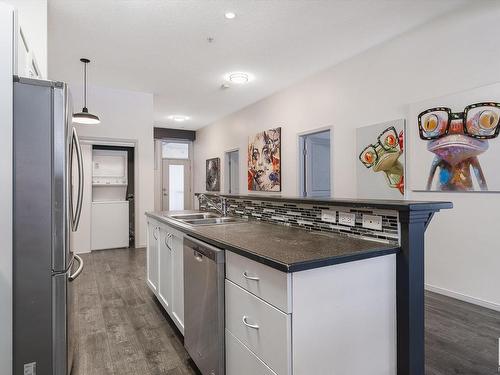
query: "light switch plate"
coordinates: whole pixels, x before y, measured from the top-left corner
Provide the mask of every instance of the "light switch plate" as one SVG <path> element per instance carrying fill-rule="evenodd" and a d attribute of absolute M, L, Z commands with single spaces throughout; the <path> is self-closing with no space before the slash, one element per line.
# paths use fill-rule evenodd
<path fill-rule="evenodd" d="M 341 212 L 339 212 L 339 224 L 349 226 L 355 226 L 355 214 L 351 213 Z"/>
<path fill-rule="evenodd" d="M 321 220 L 327 222 L 332 223 L 336 223 L 336 213 L 338 213 L 334 210 L 322 210 L 321 213 Z"/>
<path fill-rule="evenodd" d="M 381 216 L 373 215 L 363 214 L 362 223 L 362 227 L 377 230 L 382 230 L 382 218 Z"/>

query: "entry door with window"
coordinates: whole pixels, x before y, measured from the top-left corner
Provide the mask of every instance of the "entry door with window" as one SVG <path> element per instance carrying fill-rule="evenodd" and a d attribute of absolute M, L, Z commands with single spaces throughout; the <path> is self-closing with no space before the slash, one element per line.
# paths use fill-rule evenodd
<path fill-rule="evenodd" d="M 185 142 L 172 140 L 172 141 L 162 141 L 162 181 L 161 185 L 162 191 L 162 210 L 188 210 L 192 208 L 191 173 L 190 146 L 190 142 Z"/>
<path fill-rule="evenodd" d="M 300 151 L 302 156 L 300 165 L 301 195 L 305 197 L 329 197 L 331 184 L 330 179 L 330 131 L 325 131 L 306 135 L 300 137 Z"/>
<path fill-rule="evenodd" d="M 190 183 L 191 179 L 190 170 L 190 160 L 163 159 L 162 164 L 162 209 L 166 211 L 171 210 L 187 210 L 192 209 L 191 204 L 191 194 Z"/>

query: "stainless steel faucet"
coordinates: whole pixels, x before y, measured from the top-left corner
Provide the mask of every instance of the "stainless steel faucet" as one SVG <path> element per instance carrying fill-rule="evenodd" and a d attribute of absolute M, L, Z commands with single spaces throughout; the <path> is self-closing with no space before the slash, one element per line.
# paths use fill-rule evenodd
<path fill-rule="evenodd" d="M 223 216 L 227 216 L 227 205 L 225 197 L 219 196 L 218 198 L 220 199 L 220 203 L 216 203 L 210 198 L 205 194 L 202 193 L 198 195 L 198 199 L 200 203 L 203 201 L 205 201 L 207 205 L 208 205 L 218 212 L 220 214 Z"/>

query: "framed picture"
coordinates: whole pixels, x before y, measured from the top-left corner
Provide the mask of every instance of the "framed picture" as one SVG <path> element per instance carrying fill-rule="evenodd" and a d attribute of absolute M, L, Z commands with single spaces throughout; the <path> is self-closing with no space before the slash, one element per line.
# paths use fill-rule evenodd
<path fill-rule="evenodd" d="M 220 191 L 220 158 L 206 159 L 206 191 Z"/>
<path fill-rule="evenodd" d="M 357 190 L 359 198 L 380 199 L 404 199 L 405 193 L 405 167 L 406 163 L 405 130 L 405 119 L 399 119 L 393 121 L 377 124 L 370 126 L 358 128 L 356 135 L 357 159 Z"/>
<path fill-rule="evenodd" d="M 431 99 L 410 105 L 410 126 L 412 137 L 412 166 L 412 190 L 419 191 L 463 192 L 500 192 L 500 175 L 499 171 L 500 161 L 500 84 L 495 84 L 437 98 Z"/>
<path fill-rule="evenodd" d="M 248 149 L 248 190 L 251 191 L 281 192 L 281 128 L 275 128 L 260 132 L 249 138 Z"/>

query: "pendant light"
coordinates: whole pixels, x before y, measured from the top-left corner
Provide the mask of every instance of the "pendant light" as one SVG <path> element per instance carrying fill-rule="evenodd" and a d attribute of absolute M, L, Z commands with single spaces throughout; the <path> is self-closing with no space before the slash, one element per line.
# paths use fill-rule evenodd
<path fill-rule="evenodd" d="M 94 124 L 99 124 L 100 120 L 98 116 L 88 112 L 87 103 L 87 64 L 90 63 L 90 60 L 86 58 L 81 58 L 80 60 L 84 65 L 84 90 L 83 94 L 84 98 L 84 105 L 81 112 L 73 114 L 73 122 L 81 124 L 93 125 Z"/>

